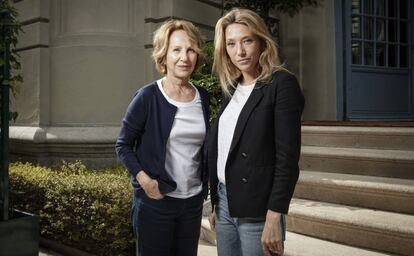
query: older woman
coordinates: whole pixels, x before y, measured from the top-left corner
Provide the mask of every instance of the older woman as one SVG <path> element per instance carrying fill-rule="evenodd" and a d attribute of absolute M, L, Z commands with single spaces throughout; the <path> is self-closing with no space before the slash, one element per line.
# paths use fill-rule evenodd
<path fill-rule="evenodd" d="M 145 86 L 138 90 L 128 108 L 125 115 L 116 145 L 117 154 L 131 175 L 134 189 L 133 220 L 134 230 L 138 233 L 139 249 L 140 255 L 145 256 L 177 255 L 181 256 L 196 255 L 200 229 L 203 199 L 207 194 L 207 174 L 203 167 L 203 147 L 208 124 L 209 99 L 205 90 L 190 83 L 188 79 L 200 62 L 202 41 L 199 31 L 190 22 L 179 20 L 170 20 L 165 23 L 155 32 L 153 44 L 154 49 L 152 55 L 157 69 L 164 77 Z"/>
<path fill-rule="evenodd" d="M 304 99 L 296 78 L 280 65 L 277 49 L 262 19 L 255 12 L 236 8 L 220 18 L 216 25 L 215 38 L 214 69 L 220 80 L 222 89 L 227 96 L 224 100 L 215 125 L 211 128 L 208 150 L 208 163 L 210 174 L 211 196 L 214 211 L 210 219 L 211 225 L 217 229 L 218 256 L 261 255 L 282 255 L 285 228 L 283 214 L 287 213 L 299 173 L 298 165 L 301 141 L 301 116 L 304 105 Z"/>

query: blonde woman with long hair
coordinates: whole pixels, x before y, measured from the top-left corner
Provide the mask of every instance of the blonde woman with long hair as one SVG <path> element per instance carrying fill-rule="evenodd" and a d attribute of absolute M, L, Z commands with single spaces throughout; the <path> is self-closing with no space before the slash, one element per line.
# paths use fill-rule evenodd
<path fill-rule="evenodd" d="M 216 122 L 210 130 L 208 146 L 208 165 L 210 176 L 211 199 L 213 207 L 210 223 L 217 233 L 217 247 L 219 256 L 283 255 L 285 232 L 284 214 L 288 213 L 289 206 L 299 174 L 298 160 L 300 155 L 301 135 L 301 116 L 304 106 L 304 98 L 295 76 L 285 69 L 280 62 L 277 48 L 263 20 L 253 11 L 241 9 L 234 9 L 218 20 L 215 30 L 215 47 L 213 68 L 219 78 L 225 97 Z"/>

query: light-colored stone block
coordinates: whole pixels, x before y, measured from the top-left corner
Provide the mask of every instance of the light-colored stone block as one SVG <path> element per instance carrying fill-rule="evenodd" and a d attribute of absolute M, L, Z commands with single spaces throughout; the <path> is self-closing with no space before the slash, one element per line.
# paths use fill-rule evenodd
<path fill-rule="evenodd" d="M 12 99 L 11 108 L 13 111 L 17 111 L 19 115 L 17 120 L 17 124 L 36 125 L 49 123 L 49 48 L 36 48 L 34 49 L 26 50 L 19 53 L 21 57 L 21 62 L 22 66 L 21 73 L 23 77 L 23 82 L 20 86 L 19 92 L 16 97 Z"/>
<path fill-rule="evenodd" d="M 349 148 L 364 148 L 379 149 L 402 150 L 414 150 L 414 127 L 358 127 L 336 126 L 302 126 L 302 144 L 308 146 L 338 147 Z"/>
<path fill-rule="evenodd" d="M 119 164 L 115 152 L 115 142 L 119 132 L 119 127 L 39 127 L 15 126 L 10 128 L 10 155 L 11 161 L 33 162 L 34 163 L 48 166 L 61 165 L 63 160 L 70 162 L 80 160 L 90 168 L 100 168 Z"/>
<path fill-rule="evenodd" d="M 213 30 L 217 21 L 221 16 L 221 9 L 207 4 L 203 2 L 199 1 L 177 0 L 173 0 L 173 16 L 186 19 L 194 22 L 202 24 L 209 27 Z M 202 13 L 202 15 L 199 14 Z"/>
<path fill-rule="evenodd" d="M 81 0 L 56 0 L 54 10 L 58 12 L 58 18 L 56 21 L 58 24 L 60 36 L 76 34 L 89 33 L 95 34 L 100 33 L 131 34 L 134 30 L 134 9 L 135 0 L 121 0 L 115 1 L 109 0 L 89 1 Z"/>
<path fill-rule="evenodd" d="M 287 228 L 290 231 L 354 246 L 362 247 L 402 255 L 412 256 L 414 252 L 414 221 L 414 217 L 410 215 L 380 211 L 348 206 L 306 200 L 298 199 L 294 199 L 291 204 L 289 215 L 287 219 Z"/>
<path fill-rule="evenodd" d="M 332 173 L 309 171 L 301 171 L 298 183 L 296 186 L 294 196 L 297 198 L 341 204 L 376 209 L 410 214 L 414 214 L 414 180 L 408 179 L 399 179 L 384 177 L 380 177 Z"/>
<path fill-rule="evenodd" d="M 50 0 L 26 0 L 22 1 L 19 1 L 13 5 L 17 8 L 19 15 L 19 20 L 22 22 L 29 22 L 33 20 L 37 20 L 40 18 L 44 20 L 50 19 L 49 18 L 50 4 Z"/>
<path fill-rule="evenodd" d="M 119 125 L 124 114 L 127 106 L 136 90 L 147 83 L 141 73 L 145 71 L 144 63 L 141 57 L 143 50 L 122 47 L 88 46 L 69 46 L 63 47 L 51 48 L 51 83 L 53 87 L 51 91 L 51 122 L 56 125 L 87 125 L 91 124 L 98 125 Z"/>
<path fill-rule="evenodd" d="M 302 170 L 345 173 L 349 174 L 378 176 L 398 178 L 403 178 L 414 179 L 414 151 L 392 150 L 361 149 L 357 148 L 340 148 L 326 147 L 302 146 L 300 164 Z"/>
<path fill-rule="evenodd" d="M 49 25 L 48 23 L 40 22 L 36 22 L 38 23 L 33 23 L 23 26 L 22 28 L 24 32 L 19 35 L 19 40 L 17 46 L 17 50 L 24 48 L 31 47 L 47 47 L 49 44 Z"/>

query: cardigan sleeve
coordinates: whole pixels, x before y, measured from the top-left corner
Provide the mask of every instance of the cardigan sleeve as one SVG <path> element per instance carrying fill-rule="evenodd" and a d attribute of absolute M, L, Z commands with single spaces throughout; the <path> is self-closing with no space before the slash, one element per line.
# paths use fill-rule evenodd
<path fill-rule="evenodd" d="M 295 77 L 288 73 L 280 72 L 280 77 L 277 78 L 279 72 L 277 72 L 275 81 L 277 84 L 274 114 L 274 120 L 276 155 L 276 163 L 273 184 L 268 203 L 268 209 L 285 214 L 288 212 L 289 206 L 299 175 L 299 162 L 301 143 L 301 117 L 304 106 L 304 97 L 297 81 Z"/>
<path fill-rule="evenodd" d="M 145 131 L 145 127 L 147 116 L 148 111 L 144 96 L 143 89 L 140 89 L 135 95 L 128 107 L 125 115 L 122 122 L 120 133 L 115 146 L 117 155 L 120 160 L 125 166 L 131 175 L 135 178 L 137 174 L 142 168 L 134 148 L 140 144 L 142 135 Z"/>

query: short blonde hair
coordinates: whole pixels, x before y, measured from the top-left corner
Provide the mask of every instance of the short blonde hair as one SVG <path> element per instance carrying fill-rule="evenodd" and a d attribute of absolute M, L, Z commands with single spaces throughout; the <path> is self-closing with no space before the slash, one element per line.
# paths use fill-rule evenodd
<path fill-rule="evenodd" d="M 235 23 L 247 26 L 252 32 L 260 40 L 261 52 L 259 59 L 259 73 L 258 80 L 270 80 L 274 72 L 280 70 L 286 70 L 280 62 L 277 46 L 269 32 L 262 18 L 253 11 L 245 9 L 233 9 L 224 16 L 219 19 L 215 27 L 214 52 L 214 57 L 213 70 L 217 75 L 220 81 L 220 86 L 226 95 L 230 95 L 230 91 L 236 80 L 238 78 L 242 75 L 241 71 L 232 63 L 230 58 L 227 53 L 226 48 L 225 29 L 230 25 Z"/>
<path fill-rule="evenodd" d="M 152 57 L 155 63 L 156 68 L 159 73 L 163 74 L 167 73 L 165 62 L 169 45 L 169 40 L 172 33 L 177 30 L 184 30 L 190 38 L 191 43 L 193 43 L 195 47 L 194 50 L 197 54 L 197 61 L 194 71 L 199 66 L 203 58 L 202 49 L 203 42 L 202 37 L 200 32 L 191 22 L 183 20 L 168 20 L 156 30 L 154 35 L 153 42 L 153 50 Z"/>

